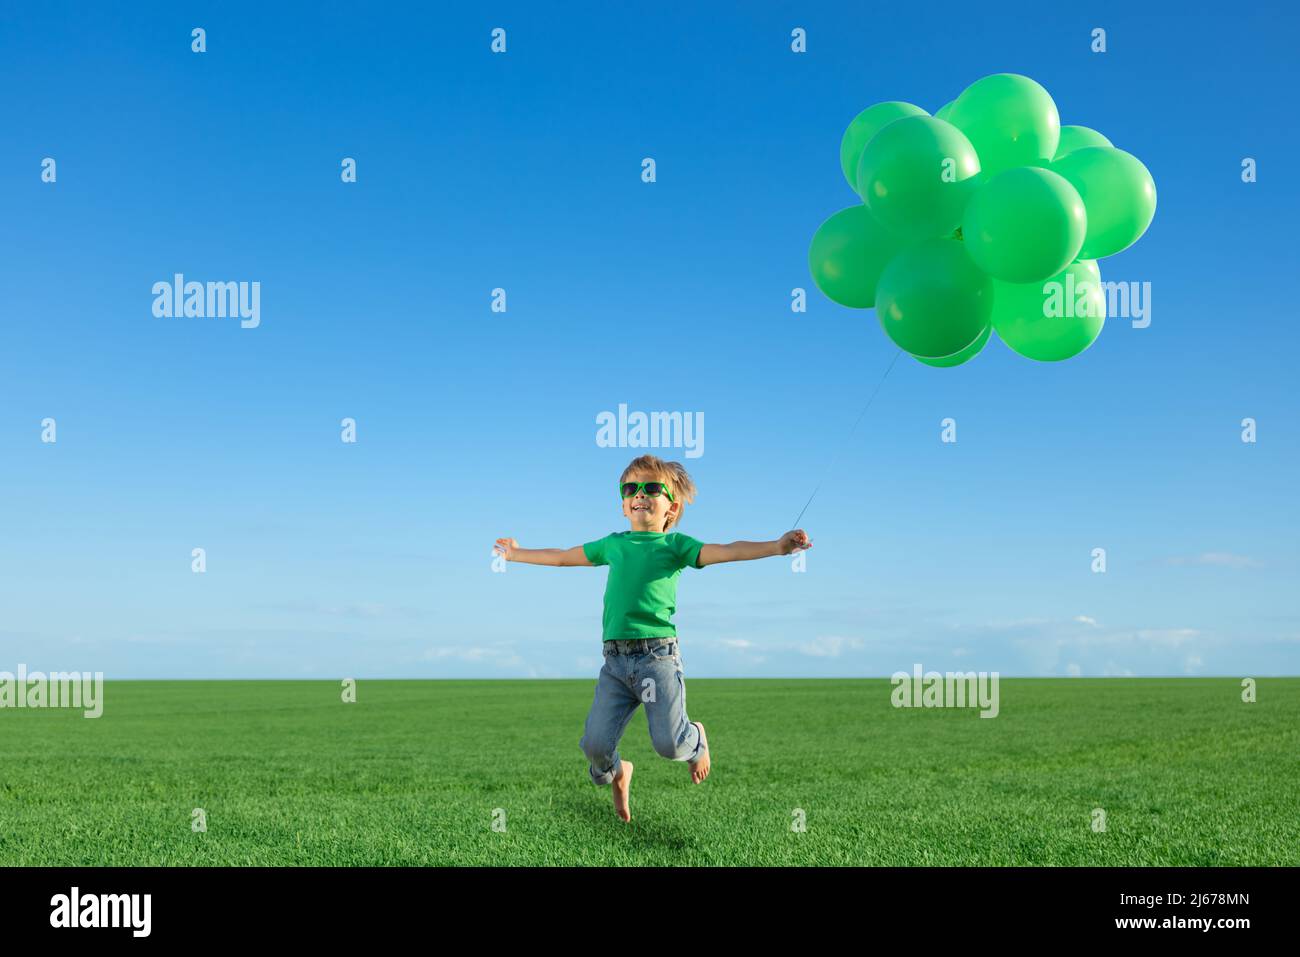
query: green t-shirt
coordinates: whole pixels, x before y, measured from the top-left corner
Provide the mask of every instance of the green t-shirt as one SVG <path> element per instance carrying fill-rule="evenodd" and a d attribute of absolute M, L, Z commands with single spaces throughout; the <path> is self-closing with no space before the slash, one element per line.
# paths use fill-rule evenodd
<path fill-rule="evenodd" d="M 584 554 L 592 565 L 610 565 L 604 597 L 603 640 L 669 637 L 676 637 L 676 629 L 670 618 L 676 610 L 676 585 L 682 569 L 688 566 L 696 568 L 702 542 L 679 532 L 622 531 L 583 545 Z"/>

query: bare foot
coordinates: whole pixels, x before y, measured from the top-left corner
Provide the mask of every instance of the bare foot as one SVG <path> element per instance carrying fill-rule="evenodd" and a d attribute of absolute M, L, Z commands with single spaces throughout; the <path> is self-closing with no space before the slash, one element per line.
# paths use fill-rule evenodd
<path fill-rule="evenodd" d="M 703 725 L 699 722 L 693 722 L 699 730 L 702 750 L 699 758 L 690 764 L 692 782 L 697 784 L 703 781 L 709 775 L 711 764 L 707 738 Z"/>
<path fill-rule="evenodd" d="M 626 822 L 630 821 L 629 799 L 630 795 L 630 784 L 634 768 L 633 764 L 626 760 L 621 760 L 620 774 L 612 782 L 613 798 L 615 809 L 620 818 Z"/>

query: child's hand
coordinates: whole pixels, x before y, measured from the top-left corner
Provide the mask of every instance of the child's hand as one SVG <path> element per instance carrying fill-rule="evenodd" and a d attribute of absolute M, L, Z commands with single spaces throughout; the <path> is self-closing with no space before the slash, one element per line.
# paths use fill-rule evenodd
<path fill-rule="evenodd" d="M 791 531 L 785 534 L 779 541 L 780 554 L 785 555 L 812 547 L 812 541 L 802 529 Z"/>
<path fill-rule="evenodd" d="M 514 561 L 514 552 L 521 547 L 514 538 L 497 538 L 494 548 L 495 553 L 503 556 L 508 561 Z"/>

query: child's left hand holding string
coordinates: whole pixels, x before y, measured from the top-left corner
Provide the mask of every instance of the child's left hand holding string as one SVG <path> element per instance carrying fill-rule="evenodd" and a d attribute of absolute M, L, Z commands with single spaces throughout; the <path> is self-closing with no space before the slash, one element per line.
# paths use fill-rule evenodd
<path fill-rule="evenodd" d="M 812 548 L 812 541 L 802 529 L 798 529 L 785 533 L 778 542 L 779 554 L 784 555 L 790 554 L 795 551 Z"/>

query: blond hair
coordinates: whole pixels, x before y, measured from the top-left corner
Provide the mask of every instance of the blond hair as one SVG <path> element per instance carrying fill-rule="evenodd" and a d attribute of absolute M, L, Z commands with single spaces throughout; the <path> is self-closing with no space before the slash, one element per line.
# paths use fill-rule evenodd
<path fill-rule="evenodd" d="M 668 515 L 663 529 L 664 533 L 681 522 L 686 504 L 695 501 L 696 486 L 682 464 L 676 461 L 666 461 L 654 455 L 646 454 L 636 458 L 625 468 L 619 480 L 620 486 L 636 475 L 647 481 L 660 481 L 666 484 L 674 502 L 678 504 L 677 510 Z"/>

